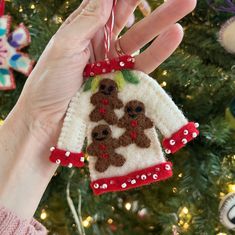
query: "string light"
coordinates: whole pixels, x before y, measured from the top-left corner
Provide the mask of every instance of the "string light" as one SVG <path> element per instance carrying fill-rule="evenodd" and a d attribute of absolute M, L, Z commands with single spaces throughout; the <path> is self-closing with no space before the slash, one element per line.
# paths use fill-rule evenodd
<path fill-rule="evenodd" d="M 113 221 L 110 217 L 107 222 L 109 223 L 107 224 L 112 224 L 113 222 Z"/>
<path fill-rule="evenodd" d="M 47 218 L 47 214 L 45 210 L 43 209 L 40 216 L 41 219 L 44 220 Z"/>
<path fill-rule="evenodd" d="M 130 204 L 129 202 L 125 204 L 126 211 L 127 209 L 129 211 L 130 210 L 132 206 L 131 203 Z"/>
<path fill-rule="evenodd" d="M 0 126 L 2 126 L 4 122 L 1 118 L 0 121 Z"/>
<path fill-rule="evenodd" d="M 178 225 L 182 227 L 184 230 L 188 230 L 189 226 L 190 226 L 190 222 L 192 218 L 192 216 L 189 212 L 189 209 L 185 206 L 180 210 L 179 214 L 179 218 L 180 218 Z"/>
<path fill-rule="evenodd" d="M 167 70 L 164 70 L 162 73 L 163 76 L 166 76 L 168 74 Z"/>
<path fill-rule="evenodd" d="M 177 192 L 177 188 L 175 187 L 172 188 L 173 193 L 176 193 Z"/>
<path fill-rule="evenodd" d="M 231 192 L 235 192 L 235 184 L 229 184 L 228 187 L 228 191 Z"/>
<path fill-rule="evenodd" d="M 177 176 L 180 178 L 184 175 L 181 173 Z"/>
<path fill-rule="evenodd" d="M 30 8 L 33 9 L 35 9 L 36 8 L 34 4 L 31 4 Z"/>
<path fill-rule="evenodd" d="M 219 233 L 216 235 L 228 235 L 225 233 Z"/>
<path fill-rule="evenodd" d="M 19 12 L 23 12 L 23 9 L 21 5 L 19 8 Z"/>
<path fill-rule="evenodd" d="M 165 81 L 160 84 L 162 88 L 163 87 L 166 87 L 167 85 L 167 83 Z"/>
<path fill-rule="evenodd" d="M 82 222 L 83 226 L 87 228 L 87 227 L 91 227 L 90 226 L 93 221 L 93 218 L 90 216 L 89 216 L 84 220 Z"/>

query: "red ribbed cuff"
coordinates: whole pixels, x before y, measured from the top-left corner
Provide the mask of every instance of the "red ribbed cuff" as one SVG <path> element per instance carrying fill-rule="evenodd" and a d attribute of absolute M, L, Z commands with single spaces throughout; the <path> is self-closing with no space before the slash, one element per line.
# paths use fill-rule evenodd
<path fill-rule="evenodd" d="M 85 158 L 83 153 L 74 153 L 69 151 L 63 150 L 53 147 L 49 150 L 51 150 L 50 161 L 57 164 L 62 166 L 66 166 L 70 168 L 72 167 L 76 167 L 79 168 L 84 166 L 84 162 Z"/>
<path fill-rule="evenodd" d="M 177 152 L 178 150 L 182 148 L 189 142 L 195 138 L 199 135 L 199 132 L 197 128 L 199 127 L 199 123 L 189 122 L 187 125 L 183 126 L 180 130 L 175 133 L 169 138 L 163 140 L 163 146 L 165 150 L 166 153 L 168 154 Z"/>
<path fill-rule="evenodd" d="M 134 67 L 135 58 L 131 56 L 127 55 L 125 55 L 123 56 L 108 60 L 100 61 L 93 64 L 89 64 L 85 66 L 84 73 L 83 72 L 84 77 L 91 77 L 99 75 L 113 72 L 117 71 L 121 71 L 127 69 L 133 69 Z"/>
<path fill-rule="evenodd" d="M 123 191 L 133 188 L 139 187 L 141 186 L 150 184 L 155 182 L 164 180 L 172 176 L 172 163 L 170 162 L 163 162 L 165 163 L 158 164 L 154 166 L 133 172 L 124 176 L 115 177 L 99 179 L 95 181 L 91 182 L 91 184 L 90 185 L 95 195 L 98 195 L 103 194 L 108 192 Z"/>

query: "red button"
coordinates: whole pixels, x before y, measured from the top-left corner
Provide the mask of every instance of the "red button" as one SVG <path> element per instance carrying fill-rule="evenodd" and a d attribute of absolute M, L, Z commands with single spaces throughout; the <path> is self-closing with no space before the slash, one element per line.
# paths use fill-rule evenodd
<path fill-rule="evenodd" d="M 133 141 L 134 140 L 137 138 L 137 133 L 134 131 L 130 133 L 130 135 Z"/>
<path fill-rule="evenodd" d="M 103 154 L 101 154 L 100 157 L 105 159 L 109 158 L 109 154 L 105 153 Z"/>
<path fill-rule="evenodd" d="M 136 120 L 132 120 L 131 122 L 131 126 L 134 127 L 135 127 L 139 124 L 138 123 Z"/>
<path fill-rule="evenodd" d="M 101 114 L 105 114 L 106 113 L 106 109 L 102 108 L 100 108 L 99 111 Z"/>
<path fill-rule="evenodd" d="M 109 100 L 107 99 L 103 99 L 102 102 L 102 104 L 107 105 L 109 104 Z"/>
<path fill-rule="evenodd" d="M 99 147 L 100 150 L 106 150 L 107 148 L 107 146 L 103 144 L 100 144 Z"/>

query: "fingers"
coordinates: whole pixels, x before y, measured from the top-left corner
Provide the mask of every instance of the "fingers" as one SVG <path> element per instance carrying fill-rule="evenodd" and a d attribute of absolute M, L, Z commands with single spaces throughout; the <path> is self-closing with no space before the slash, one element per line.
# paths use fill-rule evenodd
<path fill-rule="evenodd" d="M 115 10 L 115 20 L 113 32 L 114 37 L 117 37 L 126 25 L 130 16 L 134 12 L 140 1 L 141 0 L 119 0 L 117 3 Z"/>
<path fill-rule="evenodd" d="M 131 54 L 138 50 L 148 43 L 163 31 L 164 29 L 178 21 L 194 9 L 196 4 L 196 0 L 168 0 L 168 1 L 155 10 L 151 15 L 145 18 L 136 24 L 129 30 L 123 36 L 120 41 L 120 44 L 123 50 L 127 54 Z"/>
<path fill-rule="evenodd" d="M 180 24 L 177 24 L 170 26 L 164 33 L 160 34 L 150 46 L 142 53 L 136 57 L 135 69 L 138 70 L 142 71 L 148 74 L 155 70 L 158 66 L 162 63 L 174 52 L 181 42 L 183 38 L 183 30 L 181 25 Z"/>
<path fill-rule="evenodd" d="M 63 28 L 64 27 L 73 21 L 82 11 L 87 5 L 89 1 L 90 0 L 83 0 L 79 7 L 69 16 L 61 26 L 60 28 Z"/>

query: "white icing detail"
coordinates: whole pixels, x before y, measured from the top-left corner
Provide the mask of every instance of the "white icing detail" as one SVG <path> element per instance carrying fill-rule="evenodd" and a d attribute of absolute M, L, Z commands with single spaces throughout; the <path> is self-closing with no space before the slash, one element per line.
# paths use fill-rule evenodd
<path fill-rule="evenodd" d="M 70 162 L 68 165 L 69 168 L 72 168 L 73 166 L 72 162 L 71 164 Z"/>
<path fill-rule="evenodd" d="M 170 141 L 170 145 L 173 145 L 171 146 L 175 145 L 175 141 L 173 139 L 171 140 Z"/>
<path fill-rule="evenodd" d="M 80 159 L 81 162 L 84 162 L 85 160 L 84 156 L 83 158 L 82 156 Z"/>
<path fill-rule="evenodd" d="M 68 150 L 65 154 L 66 157 L 69 157 L 70 156 L 70 152 Z"/>
<path fill-rule="evenodd" d="M 124 182 L 121 186 L 122 188 L 126 188 L 127 186 L 126 182 L 125 184 Z"/>
<path fill-rule="evenodd" d="M 99 67 L 102 65 L 99 63 L 96 64 L 98 68 Z"/>
<path fill-rule="evenodd" d="M 171 152 L 171 150 L 167 149 L 165 150 L 166 154 L 170 154 Z"/>
<path fill-rule="evenodd" d="M 98 189 L 99 188 L 99 184 L 95 183 L 94 186 L 95 189 Z"/>
<path fill-rule="evenodd" d="M 103 189 L 107 189 L 108 185 L 107 184 L 103 184 L 102 187 Z"/>
<path fill-rule="evenodd" d="M 195 123 L 195 127 L 198 128 L 199 127 L 199 123 Z"/>
<path fill-rule="evenodd" d="M 141 175 L 141 179 L 144 180 L 148 179 L 147 178 L 147 176 L 145 175 Z"/>
<path fill-rule="evenodd" d="M 197 137 L 197 133 L 195 131 L 192 135 L 193 138 L 196 138 Z"/>
<path fill-rule="evenodd" d="M 59 165 L 61 162 L 61 160 L 57 159 L 56 161 L 57 162 L 55 163 Z"/>
<path fill-rule="evenodd" d="M 157 179 L 158 177 L 157 173 L 156 175 L 155 173 L 153 176 L 153 179 Z"/>
<path fill-rule="evenodd" d="M 50 150 L 52 153 L 55 149 L 55 147 L 51 147 Z"/>
<path fill-rule="evenodd" d="M 134 178 L 131 182 L 131 184 L 135 184 L 136 182 L 136 180 Z"/>
<path fill-rule="evenodd" d="M 184 135 L 188 135 L 189 131 L 188 130 L 184 130 Z"/>
<path fill-rule="evenodd" d="M 182 143 L 185 144 L 187 144 L 188 140 L 187 142 L 187 139 L 183 138 L 185 139 L 182 139 Z"/>
<path fill-rule="evenodd" d="M 167 164 L 165 166 L 166 171 L 167 170 L 171 170 L 171 166 Z"/>
<path fill-rule="evenodd" d="M 106 73 L 106 69 L 103 69 L 102 72 L 105 73 Z"/>

